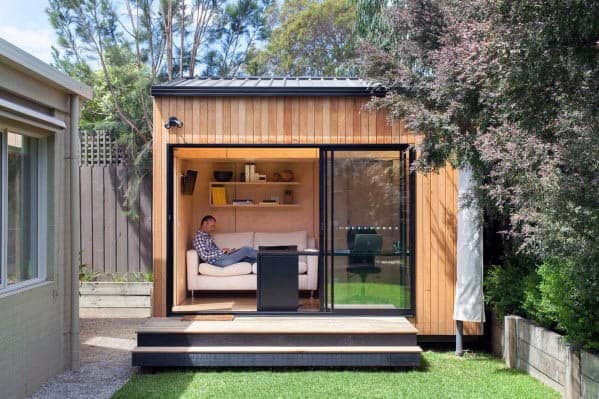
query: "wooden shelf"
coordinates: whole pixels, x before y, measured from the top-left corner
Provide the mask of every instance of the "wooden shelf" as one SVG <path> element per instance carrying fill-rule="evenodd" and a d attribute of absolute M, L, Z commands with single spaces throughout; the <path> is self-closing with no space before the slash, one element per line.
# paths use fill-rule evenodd
<path fill-rule="evenodd" d="M 210 182 L 210 185 L 264 185 L 299 185 L 300 183 L 295 181 L 287 182 L 274 182 L 270 181 L 262 182 L 240 182 L 231 181 L 227 182 Z"/>
<path fill-rule="evenodd" d="M 217 205 L 211 204 L 210 206 L 214 208 L 270 208 L 268 209 L 277 208 L 297 208 L 301 205 L 297 204 L 287 204 L 269 205 L 271 204 L 265 205 L 252 204 L 250 205 L 235 205 L 231 204 L 221 205 Z"/>

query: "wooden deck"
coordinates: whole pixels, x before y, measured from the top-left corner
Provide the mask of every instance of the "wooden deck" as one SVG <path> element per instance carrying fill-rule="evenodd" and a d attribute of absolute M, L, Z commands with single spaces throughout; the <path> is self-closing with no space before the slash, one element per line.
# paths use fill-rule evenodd
<path fill-rule="evenodd" d="M 239 312 L 250 311 L 254 312 L 257 310 L 256 301 L 256 295 L 245 295 L 241 294 L 237 295 L 226 295 L 208 294 L 202 293 L 201 296 L 192 297 L 188 297 L 179 304 L 172 307 L 174 312 L 203 312 L 210 311 Z M 319 312 L 319 300 L 315 298 L 300 297 L 298 310 L 304 312 Z"/>
<path fill-rule="evenodd" d="M 403 317 L 300 316 L 241 316 L 228 320 L 204 320 L 184 321 L 180 318 L 152 318 L 138 329 L 138 345 L 132 352 L 133 365 L 153 367 L 186 366 L 211 367 L 268 367 L 277 366 L 312 367 L 391 367 L 419 365 L 421 350 L 416 341 L 417 329 Z"/>

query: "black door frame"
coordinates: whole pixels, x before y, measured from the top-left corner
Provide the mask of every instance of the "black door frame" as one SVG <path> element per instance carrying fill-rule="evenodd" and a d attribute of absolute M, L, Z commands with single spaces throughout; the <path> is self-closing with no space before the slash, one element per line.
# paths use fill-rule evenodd
<path fill-rule="evenodd" d="M 344 145 L 331 144 L 319 146 L 319 168 L 320 211 L 319 218 L 321 230 L 319 255 L 323 255 L 324 248 L 325 256 L 320 256 L 322 276 L 319 287 L 324 287 L 321 297 L 321 311 L 328 313 L 354 315 L 383 315 L 415 317 L 415 235 L 416 171 L 409 170 L 409 203 L 405 205 L 409 211 L 408 230 L 409 241 L 411 245 L 409 254 L 410 272 L 410 307 L 396 310 L 392 309 L 360 309 L 356 308 L 334 309 L 334 283 L 330 295 L 332 304 L 328 304 L 329 294 L 326 289 L 328 281 L 334 281 L 334 256 L 326 256 L 330 252 L 332 243 L 328 243 L 328 229 L 334 218 L 334 159 L 336 151 L 370 151 L 374 150 L 389 151 L 398 151 L 401 159 L 407 152 L 408 164 L 412 165 L 416 158 L 416 153 L 414 148 L 406 144 L 395 145 L 391 144 L 379 145 L 364 145 L 360 144 Z M 327 185 L 330 178 L 331 193 L 327 193 Z M 332 262 L 330 268 L 328 265 L 329 257 Z M 329 169 L 332 175 L 328 176 Z M 327 310 L 332 306 L 332 311 Z M 330 271 L 331 277 L 327 276 Z M 402 204 L 400 200 L 400 209 Z"/>
<path fill-rule="evenodd" d="M 326 242 L 326 222 L 325 218 L 326 210 L 326 191 L 323 186 L 326 182 L 326 161 L 323 157 L 325 151 L 338 150 L 357 150 L 361 151 L 386 150 L 409 151 L 410 166 L 415 159 L 415 149 L 410 144 L 166 144 L 166 178 L 167 182 L 166 217 L 167 225 L 166 242 L 166 315 L 170 317 L 191 314 L 219 314 L 279 316 L 283 315 L 306 316 L 325 316 L 333 314 L 370 315 L 381 315 L 415 317 L 415 303 L 415 207 L 416 183 L 415 172 L 410 171 L 410 228 L 410 241 L 413 247 L 410 252 L 410 292 L 410 308 L 398 310 L 375 309 L 367 310 L 351 310 L 330 312 L 325 308 L 326 286 L 326 267 L 321 263 L 327 256 L 323 252 Z M 314 148 L 319 149 L 319 235 L 320 244 L 318 273 L 320 308 L 319 312 L 272 312 L 244 311 L 236 312 L 214 311 L 195 311 L 173 312 L 173 295 L 174 267 L 173 263 L 174 245 L 174 191 L 173 170 L 174 152 L 175 148 Z"/>

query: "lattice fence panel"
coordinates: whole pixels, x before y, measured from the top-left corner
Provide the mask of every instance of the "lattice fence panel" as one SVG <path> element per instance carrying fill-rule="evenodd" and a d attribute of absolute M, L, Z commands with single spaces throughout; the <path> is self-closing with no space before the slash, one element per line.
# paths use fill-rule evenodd
<path fill-rule="evenodd" d="M 120 165 L 123 161 L 123 154 L 116 137 L 111 131 L 81 131 L 80 135 L 81 149 L 81 165 L 88 165 L 86 166 L 97 165 L 103 166 L 110 165 Z"/>

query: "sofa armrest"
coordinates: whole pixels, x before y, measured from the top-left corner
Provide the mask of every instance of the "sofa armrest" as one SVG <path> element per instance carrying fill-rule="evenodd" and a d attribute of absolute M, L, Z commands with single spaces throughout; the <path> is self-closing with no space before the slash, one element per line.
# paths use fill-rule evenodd
<path fill-rule="evenodd" d="M 197 281 L 199 273 L 199 255 L 195 249 L 191 249 L 186 251 L 186 259 L 187 281 L 187 290 L 193 290 L 198 289 L 197 285 Z"/>
<path fill-rule="evenodd" d="M 318 254 L 318 250 L 314 248 L 308 248 L 304 251 L 309 252 L 314 252 L 314 255 L 305 255 L 307 259 L 306 258 L 307 266 L 307 272 L 308 288 L 311 290 L 316 290 L 318 286 L 318 261 L 319 257 Z"/>

